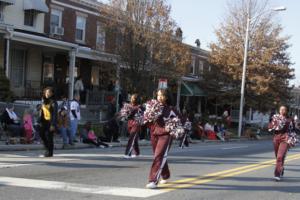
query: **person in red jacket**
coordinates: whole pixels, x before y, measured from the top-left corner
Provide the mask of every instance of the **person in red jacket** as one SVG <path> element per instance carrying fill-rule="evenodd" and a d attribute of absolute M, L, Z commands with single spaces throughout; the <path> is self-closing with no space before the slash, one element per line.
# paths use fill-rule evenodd
<path fill-rule="evenodd" d="M 152 189 L 156 188 L 158 183 L 163 184 L 167 183 L 167 181 L 170 177 L 170 173 L 167 161 L 167 154 L 170 148 L 171 143 L 172 139 L 171 135 L 169 134 L 170 130 L 166 129 L 164 120 L 170 118 L 171 114 L 176 115 L 169 105 L 169 97 L 167 90 L 159 89 L 157 93 L 157 99 L 162 106 L 163 106 L 162 113 L 156 121 L 150 126 L 151 132 L 151 142 L 153 150 L 154 157 L 148 180 L 150 182 L 146 186 L 146 188 Z"/>
<path fill-rule="evenodd" d="M 133 94 L 131 97 L 130 103 L 133 109 L 132 108 L 132 112 L 130 115 L 128 119 L 128 128 L 129 138 L 125 152 L 124 158 L 127 158 L 139 156 L 140 153 L 138 141 L 139 139 L 139 132 L 141 128 L 141 124 L 140 117 L 142 113 L 141 107 L 138 103 L 138 98 L 139 100 L 138 94 Z M 131 155 L 134 150 L 135 154 Z"/>

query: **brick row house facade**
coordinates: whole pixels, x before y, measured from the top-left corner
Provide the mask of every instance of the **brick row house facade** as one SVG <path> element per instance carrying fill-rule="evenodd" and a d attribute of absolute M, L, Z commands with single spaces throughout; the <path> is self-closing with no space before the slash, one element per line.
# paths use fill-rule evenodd
<path fill-rule="evenodd" d="M 42 87 L 47 85 L 51 85 L 55 87 L 58 96 L 64 93 L 66 93 L 72 96 L 74 84 L 68 84 L 69 80 L 77 76 L 82 76 L 84 84 L 87 88 L 105 88 L 108 81 L 104 82 L 103 80 L 109 80 L 112 71 L 116 71 L 117 56 L 113 54 L 114 43 L 113 39 L 106 35 L 103 26 L 103 19 L 100 15 L 98 9 L 101 4 L 96 1 L 90 0 L 22 0 L 16 1 L 12 0 L 0 0 L 2 21 L 0 22 L 1 44 L 0 53 L 1 51 L 0 65 L 5 68 L 6 74 L 10 80 L 12 89 L 15 95 L 20 97 L 29 96 L 38 96 Z"/>
<path fill-rule="evenodd" d="M 201 115 L 205 111 L 207 94 L 205 90 L 201 86 L 201 81 L 205 75 L 205 71 L 210 69 L 210 65 L 208 60 L 209 56 L 209 52 L 200 48 L 200 43 L 196 42 L 197 46 L 187 45 L 191 52 L 192 59 L 191 64 L 187 67 L 186 74 L 178 81 L 177 92 L 177 108 L 181 110 L 185 109 L 192 115 L 197 113 Z"/>
<path fill-rule="evenodd" d="M 112 82 L 118 78 L 119 67 L 118 56 L 113 52 L 118 40 L 115 34 L 106 32 L 103 24 L 106 19 L 99 11 L 99 8 L 104 5 L 95 0 L 0 0 L 0 67 L 5 68 L 6 74 L 10 80 L 12 90 L 16 96 L 21 97 L 39 98 L 41 90 L 46 85 L 55 86 L 57 95 L 67 94 L 72 98 L 74 87 L 74 79 L 79 75 L 82 77 L 85 87 L 90 91 L 108 90 Z M 207 59 L 209 52 L 202 50 L 200 46 L 196 47 L 188 45 L 192 53 L 192 62 L 191 66 L 187 66 L 188 73 L 178 82 L 178 95 L 177 99 L 178 107 L 183 108 L 190 104 L 197 112 L 201 112 L 203 108 L 203 99 L 205 95 L 200 86 L 199 81 L 203 75 L 203 69 L 209 66 Z"/>

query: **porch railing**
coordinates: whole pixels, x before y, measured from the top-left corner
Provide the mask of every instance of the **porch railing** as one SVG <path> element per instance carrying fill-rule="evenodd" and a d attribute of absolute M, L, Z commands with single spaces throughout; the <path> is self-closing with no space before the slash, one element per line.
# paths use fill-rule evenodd
<path fill-rule="evenodd" d="M 117 94 L 116 92 L 107 91 L 101 90 L 103 91 L 87 91 L 86 96 L 86 105 L 105 105 L 109 104 L 109 103 L 113 98 L 118 99 L 116 98 Z"/>

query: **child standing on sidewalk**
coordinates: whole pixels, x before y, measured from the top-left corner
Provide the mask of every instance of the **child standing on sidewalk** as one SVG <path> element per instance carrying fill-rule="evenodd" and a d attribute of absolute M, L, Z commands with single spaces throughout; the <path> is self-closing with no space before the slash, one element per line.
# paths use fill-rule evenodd
<path fill-rule="evenodd" d="M 32 142 L 33 136 L 33 132 L 34 128 L 33 127 L 32 114 L 33 114 L 31 109 L 25 109 L 23 117 L 23 125 L 25 136 L 26 142 L 27 144 L 31 144 Z"/>
<path fill-rule="evenodd" d="M 63 139 L 63 144 L 62 148 L 64 149 L 68 147 L 70 143 L 70 145 L 74 145 L 69 129 L 70 122 L 67 108 L 64 106 L 65 107 L 61 107 L 60 111 L 58 113 L 58 128 L 61 135 Z"/>

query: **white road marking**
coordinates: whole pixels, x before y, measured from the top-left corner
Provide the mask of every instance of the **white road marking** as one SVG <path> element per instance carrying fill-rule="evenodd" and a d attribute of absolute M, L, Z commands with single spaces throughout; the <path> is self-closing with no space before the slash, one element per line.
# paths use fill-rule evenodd
<path fill-rule="evenodd" d="M 3 168 L 11 168 L 16 167 L 23 166 L 32 165 L 30 164 L 22 164 L 8 163 L 0 163 L 0 169 Z"/>
<path fill-rule="evenodd" d="M 102 154 L 98 153 L 94 154 L 82 154 L 78 153 L 80 154 L 55 154 L 55 157 L 78 157 L 82 158 L 97 157 L 106 157 L 119 158 L 123 158 L 124 154 Z M 151 158 L 154 156 L 150 155 L 139 155 L 141 156 L 134 158 L 137 159 L 140 157 L 147 158 Z"/>
<path fill-rule="evenodd" d="M 3 168 L 11 168 L 24 166 L 35 165 L 42 165 L 46 163 L 44 162 L 51 163 L 73 161 L 78 160 L 78 159 L 60 158 L 46 158 L 28 157 L 3 157 L 1 158 L 0 159 L 0 169 Z"/>
<path fill-rule="evenodd" d="M 142 198 L 146 198 L 168 192 L 164 190 L 154 190 L 138 188 L 119 187 L 101 186 L 81 184 L 74 183 L 70 183 L 54 181 L 39 180 L 33 179 L 18 178 L 8 177 L 0 177 L 0 185 L 5 186 L 15 186 L 20 187 L 31 188 L 51 190 L 56 190 L 70 192 L 75 192 L 93 194 L 111 195 L 116 196 L 131 197 Z"/>
<path fill-rule="evenodd" d="M 21 155 L 11 154 L 1 154 L 1 157 L 10 158 L 25 158 L 30 156 Z"/>
<path fill-rule="evenodd" d="M 237 149 L 243 148 L 247 148 L 250 146 L 238 146 L 236 147 L 232 147 L 222 148 L 222 150 L 226 150 Z"/>

